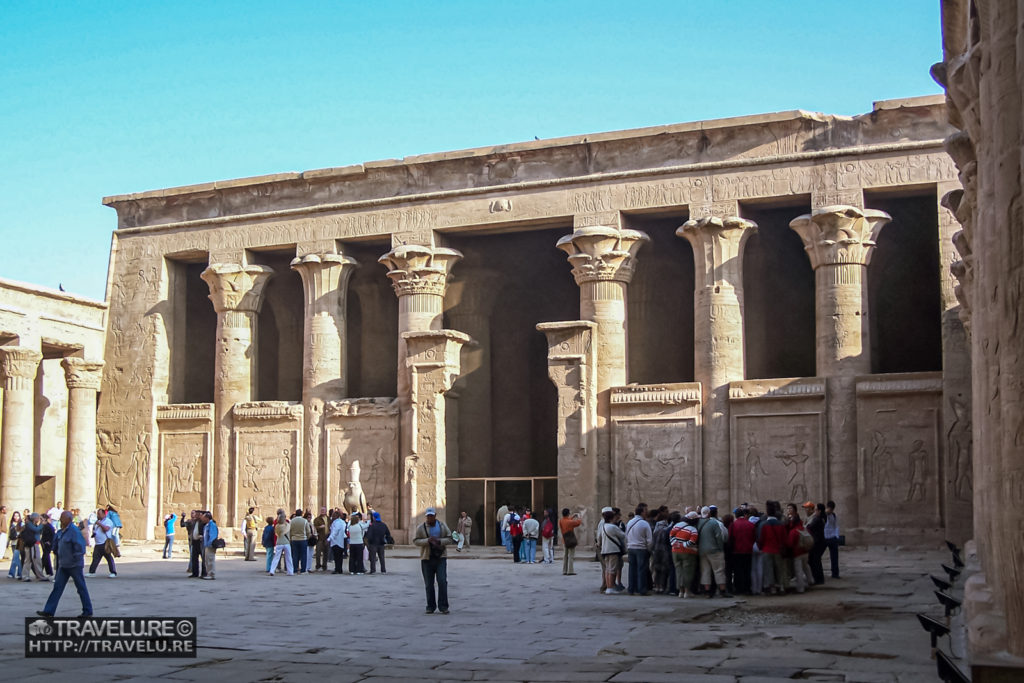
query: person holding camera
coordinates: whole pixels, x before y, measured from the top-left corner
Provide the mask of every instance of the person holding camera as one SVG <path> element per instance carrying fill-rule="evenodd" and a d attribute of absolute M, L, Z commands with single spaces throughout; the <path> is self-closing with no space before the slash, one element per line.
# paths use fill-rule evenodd
<path fill-rule="evenodd" d="M 433 614 L 438 608 L 441 614 L 449 614 L 449 607 L 447 585 L 446 546 L 452 544 L 451 532 L 447 525 L 436 518 L 436 509 L 432 507 L 425 509 L 426 521 L 417 528 L 414 539 L 414 544 L 420 547 L 421 569 L 424 581 L 427 601 L 426 614 Z M 435 598 L 435 581 L 437 588 L 437 593 Z"/>

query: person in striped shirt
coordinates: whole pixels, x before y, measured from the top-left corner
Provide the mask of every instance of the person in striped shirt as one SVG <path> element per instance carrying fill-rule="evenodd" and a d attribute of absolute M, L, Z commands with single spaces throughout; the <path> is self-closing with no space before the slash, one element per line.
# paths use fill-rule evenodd
<path fill-rule="evenodd" d="M 696 571 L 698 560 L 698 533 L 694 524 L 699 516 L 697 512 L 692 510 L 681 517 L 677 511 L 670 518 L 674 523 L 670 531 L 670 538 L 672 557 L 676 572 L 679 598 L 694 597 L 691 588 Z"/>

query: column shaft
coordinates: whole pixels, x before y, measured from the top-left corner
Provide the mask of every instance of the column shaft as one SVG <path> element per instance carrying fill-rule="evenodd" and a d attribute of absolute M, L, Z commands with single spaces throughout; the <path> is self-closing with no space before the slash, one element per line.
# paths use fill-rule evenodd
<path fill-rule="evenodd" d="M 636 268 L 636 254 L 649 237 L 639 231 L 604 225 L 580 227 L 559 240 L 556 246 L 567 253 L 575 280 L 580 288 L 580 318 L 597 324 L 593 334 L 595 353 L 597 404 L 596 431 L 597 435 L 596 458 L 596 501 L 611 501 L 613 494 L 613 483 L 611 479 L 610 388 L 628 383 L 627 287 Z"/>
<path fill-rule="evenodd" d="M 38 351 L 24 347 L 0 347 L 0 378 L 4 387 L 3 404 L 2 435 L 0 439 L 0 500 L 11 510 L 33 509 L 34 483 L 34 436 L 35 379 L 42 356 Z"/>
<path fill-rule="evenodd" d="M 302 497 L 304 507 L 312 510 L 328 503 L 331 493 L 339 488 L 331 484 L 333 472 L 328 463 L 323 426 L 324 407 L 327 401 L 344 398 L 347 394 L 345 310 L 348 282 L 356 265 L 354 260 L 337 254 L 326 253 L 309 255 L 294 259 L 291 267 L 302 275 L 305 298 L 303 362 L 304 441 L 302 470 L 303 476 Z"/>
<path fill-rule="evenodd" d="M 731 498 L 729 383 L 745 379 L 743 338 L 742 255 L 746 242 L 757 227 L 753 222 L 735 216 L 727 217 L 708 216 L 703 218 L 690 220 L 677 230 L 677 235 L 688 240 L 693 248 L 695 264 L 694 319 L 694 375 L 702 389 L 702 499 L 709 502 L 727 503 Z"/>
<path fill-rule="evenodd" d="M 237 468 L 233 451 L 233 412 L 234 404 L 253 400 L 256 369 L 256 326 L 264 288 L 273 270 L 264 266 L 244 266 L 233 264 L 211 264 L 201 275 L 211 288 L 210 298 L 218 315 L 216 339 L 214 397 L 215 421 L 213 482 L 213 510 L 215 519 L 226 529 L 234 528 L 236 520 L 235 491 L 237 484 L 232 474 Z"/>
<path fill-rule="evenodd" d="M 64 503 L 67 509 L 93 510 L 96 506 L 97 461 L 96 452 L 96 395 L 101 383 L 103 362 L 92 362 L 77 358 L 66 358 L 62 361 L 68 390 L 67 449 L 66 454 Z"/>
<path fill-rule="evenodd" d="M 856 375 L 871 373 L 866 277 L 866 269 L 878 233 L 891 218 L 884 212 L 847 206 L 827 206 L 792 220 L 789 226 L 800 235 L 815 272 L 817 375 L 826 378 L 827 400 L 828 496 L 837 502 L 838 510 L 844 511 L 847 527 L 859 525 Z"/>

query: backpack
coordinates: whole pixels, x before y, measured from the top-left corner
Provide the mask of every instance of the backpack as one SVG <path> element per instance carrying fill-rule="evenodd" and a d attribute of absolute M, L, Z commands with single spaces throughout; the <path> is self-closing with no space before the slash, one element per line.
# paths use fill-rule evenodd
<path fill-rule="evenodd" d="M 509 524 L 510 537 L 521 537 L 523 532 L 522 531 L 522 527 L 521 520 L 518 516 L 510 517 Z"/>
<path fill-rule="evenodd" d="M 555 534 L 555 528 L 553 524 L 550 519 L 547 519 L 544 524 L 541 533 L 544 538 L 553 538 Z"/>
<path fill-rule="evenodd" d="M 798 529 L 798 545 L 801 550 L 811 550 L 814 545 L 813 537 L 804 529 Z"/>

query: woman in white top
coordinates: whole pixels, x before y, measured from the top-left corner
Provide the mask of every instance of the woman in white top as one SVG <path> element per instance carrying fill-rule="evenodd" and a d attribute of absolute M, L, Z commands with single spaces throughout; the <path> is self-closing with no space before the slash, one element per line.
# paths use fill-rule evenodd
<path fill-rule="evenodd" d="M 334 561 L 335 568 L 333 573 L 338 574 L 343 574 L 343 563 L 345 547 L 345 542 L 348 530 L 348 524 L 336 509 L 332 514 L 332 520 L 328 539 Z"/>
<path fill-rule="evenodd" d="M 364 547 L 364 541 L 363 537 L 370 524 L 362 520 L 361 513 L 357 511 L 352 513 L 352 520 L 349 526 L 349 543 L 350 549 L 349 566 L 350 574 L 366 574 L 363 557 Z"/>

